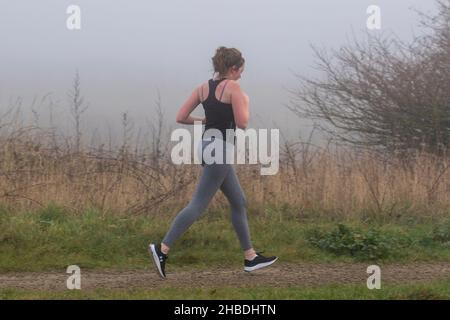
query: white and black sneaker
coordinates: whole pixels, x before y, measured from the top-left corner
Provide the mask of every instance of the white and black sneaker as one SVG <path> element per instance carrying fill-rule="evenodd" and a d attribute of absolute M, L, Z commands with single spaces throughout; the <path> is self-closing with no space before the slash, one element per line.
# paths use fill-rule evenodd
<path fill-rule="evenodd" d="M 161 251 L 161 244 L 155 244 L 151 243 L 149 246 L 149 252 L 156 267 L 159 275 L 163 278 L 166 278 L 165 269 L 165 263 L 168 258 L 168 256 Z"/>
<path fill-rule="evenodd" d="M 267 257 L 263 256 L 258 252 L 257 251 L 256 256 L 253 260 L 249 260 L 245 259 L 244 262 L 244 271 L 249 272 L 262 268 L 266 267 L 274 263 L 274 262 L 279 258 L 275 256 Z"/>

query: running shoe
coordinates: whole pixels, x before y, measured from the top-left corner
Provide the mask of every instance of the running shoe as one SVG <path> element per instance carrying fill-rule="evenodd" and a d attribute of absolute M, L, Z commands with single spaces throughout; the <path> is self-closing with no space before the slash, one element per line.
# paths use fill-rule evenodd
<path fill-rule="evenodd" d="M 266 257 L 257 252 L 256 255 L 257 255 L 253 260 L 249 260 L 245 259 L 244 262 L 244 269 L 246 272 L 250 272 L 258 269 L 266 267 L 274 263 L 278 258 L 277 256 Z"/>
<path fill-rule="evenodd" d="M 163 278 L 166 278 L 165 269 L 165 265 L 166 261 L 169 257 L 161 251 L 161 244 L 155 244 L 151 243 L 149 246 L 149 252 L 155 265 L 159 275 Z"/>

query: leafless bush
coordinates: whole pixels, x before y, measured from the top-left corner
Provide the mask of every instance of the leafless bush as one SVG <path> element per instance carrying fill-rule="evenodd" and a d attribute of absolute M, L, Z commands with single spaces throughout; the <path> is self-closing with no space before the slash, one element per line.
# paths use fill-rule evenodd
<path fill-rule="evenodd" d="M 349 44 L 343 46 L 338 50 L 321 50 L 313 46 L 317 61 L 317 69 L 323 72 L 324 78 L 314 79 L 298 75 L 301 84 L 297 90 L 291 90 L 293 100 L 286 106 L 296 114 L 302 117 L 321 120 L 319 124 L 321 129 L 344 142 L 355 147 L 390 153 L 397 153 L 405 157 L 414 155 L 419 149 L 442 155 L 450 146 L 450 0 L 437 1 L 439 9 L 438 15 L 432 17 L 422 16 L 422 22 L 430 31 L 418 36 L 410 43 L 405 43 L 392 35 L 378 35 L 367 32 L 367 41 L 356 40 L 354 36 Z"/>

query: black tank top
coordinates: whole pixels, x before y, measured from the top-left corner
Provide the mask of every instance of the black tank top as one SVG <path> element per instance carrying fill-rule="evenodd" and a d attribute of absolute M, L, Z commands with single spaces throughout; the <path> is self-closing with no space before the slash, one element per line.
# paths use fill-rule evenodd
<path fill-rule="evenodd" d="M 218 100 L 215 95 L 216 89 L 219 83 L 226 78 L 215 80 L 211 79 L 210 78 L 208 82 L 209 86 L 209 92 L 208 96 L 202 103 L 205 113 L 206 120 L 205 127 L 205 131 L 211 128 L 219 129 L 222 132 L 222 136 L 225 141 L 226 137 L 226 129 L 231 129 L 235 130 L 236 126 L 232 107 L 232 103 L 225 103 Z M 234 143 L 234 138 L 228 142 Z M 201 137 L 203 138 L 204 131 Z M 231 136 L 234 137 L 234 134 Z"/>

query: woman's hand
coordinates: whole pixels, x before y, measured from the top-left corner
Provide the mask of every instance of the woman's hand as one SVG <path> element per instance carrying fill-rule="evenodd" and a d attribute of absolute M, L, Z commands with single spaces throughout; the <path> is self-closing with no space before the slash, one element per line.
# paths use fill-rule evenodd
<path fill-rule="evenodd" d="M 198 117 L 190 116 L 191 112 L 201 103 L 199 96 L 199 90 L 201 89 L 201 85 L 192 92 L 190 96 L 184 103 L 181 107 L 176 116 L 176 121 L 177 123 L 188 124 L 194 124 L 194 121 L 200 121 L 205 124 L 206 120 L 207 119 Z"/>
<path fill-rule="evenodd" d="M 200 117 L 188 116 L 187 118 L 183 120 L 177 121 L 179 123 L 185 124 L 189 124 L 193 125 L 195 121 L 201 121 L 203 125 L 204 124 L 206 123 L 206 119 L 205 117 L 201 118 Z"/>
<path fill-rule="evenodd" d="M 201 121 L 203 125 L 204 124 L 206 123 L 206 118 L 205 117 L 199 118 L 201 117 L 192 117 L 196 119 L 195 121 Z"/>

